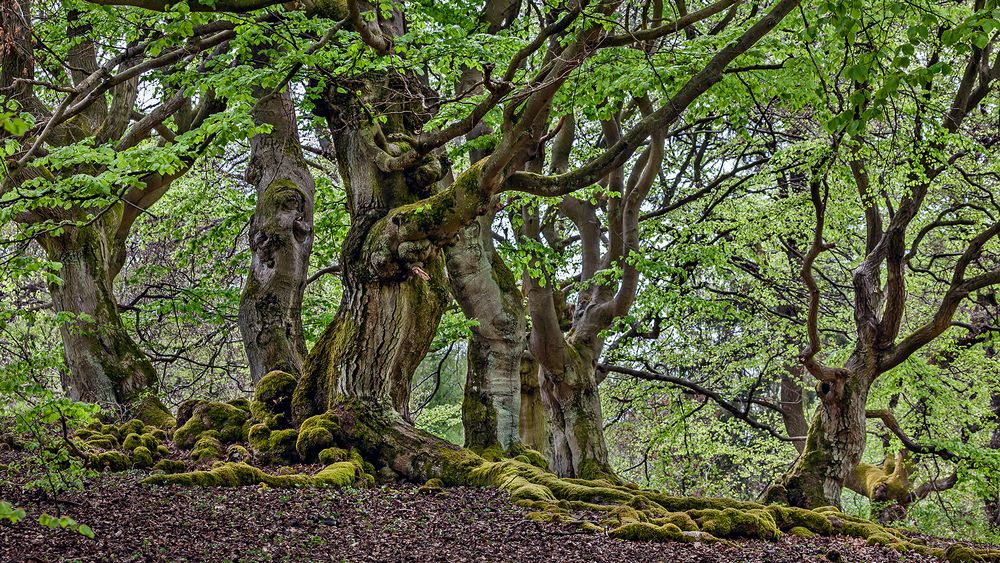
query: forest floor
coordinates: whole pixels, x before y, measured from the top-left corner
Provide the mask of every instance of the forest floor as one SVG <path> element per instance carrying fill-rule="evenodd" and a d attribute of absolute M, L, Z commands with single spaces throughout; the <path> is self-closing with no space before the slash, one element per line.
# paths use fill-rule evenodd
<path fill-rule="evenodd" d="M 13 485 L 18 479 L 0 466 L 0 498 L 26 510 L 29 516 L 17 524 L 0 523 L 0 561 L 554 561 L 789 562 L 812 561 L 930 561 L 925 557 L 900 554 L 888 548 L 866 545 L 863 540 L 842 537 L 802 539 L 787 534 L 778 542 L 744 541 L 712 545 L 700 543 L 638 543 L 612 539 L 602 534 L 588 534 L 564 525 L 540 523 L 524 518 L 526 510 L 512 504 L 503 492 L 479 488 L 454 488 L 436 496 L 419 494 L 416 486 L 400 485 L 363 489 L 179 488 L 140 485 L 141 472 L 103 474 L 86 482 L 85 490 L 62 493 L 55 502 Z M 39 514 L 66 515 L 93 528 L 96 537 L 92 540 L 69 530 L 52 530 L 37 524 Z"/>

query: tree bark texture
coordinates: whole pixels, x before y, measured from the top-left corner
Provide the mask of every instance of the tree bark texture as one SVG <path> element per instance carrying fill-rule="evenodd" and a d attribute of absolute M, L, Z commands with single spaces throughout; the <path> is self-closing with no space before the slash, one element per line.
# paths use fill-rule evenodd
<path fill-rule="evenodd" d="M 521 408 L 520 379 L 521 360 L 526 341 L 525 310 L 521 293 L 514 276 L 497 254 L 492 241 L 492 213 L 477 219 L 459 233 L 455 244 L 446 248 L 449 283 L 453 294 L 467 317 L 478 321 L 468 345 L 468 366 L 462 414 L 466 447 L 479 451 L 490 449 L 506 450 L 519 441 L 519 420 Z"/>
<path fill-rule="evenodd" d="M 120 205 L 87 225 L 67 228 L 58 236 L 46 235 L 38 239 L 50 260 L 61 263 L 60 282 L 49 285 L 56 313 L 68 313 L 72 318 L 60 326 L 67 369 L 62 374 L 63 388 L 72 399 L 95 403 L 113 409 L 123 407 L 150 423 L 160 423 L 168 413 L 154 394 L 158 385 L 157 375 L 149 359 L 132 339 L 123 324 L 119 312 L 113 286 L 114 235 L 120 212 Z"/>
<path fill-rule="evenodd" d="M 288 90 L 265 100 L 254 109 L 254 120 L 259 125 L 270 125 L 270 132 L 256 134 L 251 141 L 251 155 L 246 177 L 257 189 L 257 205 L 250 224 L 249 237 L 252 259 L 241 296 L 238 319 L 253 382 L 257 382 L 268 372 L 278 370 L 300 375 L 307 350 L 302 326 L 301 311 L 313 238 L 314 180 L 302 153 L 294 104 Z M 258 95 L 267 96 L 262 90 Z"/>
<path fill-rule="evenodd" d="M 567 349 L 567 361 L 561 371 L 554 371 L 542 364 L 539 389 L 542 401 L 547 413 L 548 430 L 551 442 L 550 469 L 560 476 L 571 476 L 589 479 L 606 477 L 612 474 L 609 465 L 594 358 L 584 350 L 579 350 L 571 344 Z"/>
<path fill-rule="evenodd" d="M 520 388 L 521 404 L 519 420 L 519 434 L 522 444 L 543 454 L 547 459 L 551 459 L 551 438 L 549 434 L 545 407 L 542 402 L 539 375 L 539 365 L 526 350 L 522 357 L 520 369 L 521 384 Z"/>
<path fill-rule="evenodd" d="M 379 169 L 371 155 L 379 150 L 381 132 L 407 132 L 417 125 L 407 120 L 416 114 L 400 109 L 378 128 L 370 124 L 360 102 L 343 97 L 320 109 L 328 119 L 339 168 L 347 190 L 352 223 L 342 249 L 343 295 L 337 314 L 308 355 L 295 396 L 295 418 L 299 420 L 326 411 L 339 396 L 358 398 L 375 404 L 391 404 L 404 420 L 409 420 L 409 397 L 412 374 L 429 349 L 448 298 L 443 254 L 436 243 L 426 239 L 400 241 L 399 232 L 406 221 L 389 212 L 402 208 L 421 213 L 406 206 L 435 193 L 444 169 L 439 159 L 431 157 L 412 170 L 389 174 Z"/>

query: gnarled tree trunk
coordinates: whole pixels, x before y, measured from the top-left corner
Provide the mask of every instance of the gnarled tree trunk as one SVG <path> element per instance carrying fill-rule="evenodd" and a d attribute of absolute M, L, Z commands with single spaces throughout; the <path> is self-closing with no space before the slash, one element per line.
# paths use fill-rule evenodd
<path fill-rule="evenodd" d="M 558 371 L 543 363 L 540 372 L 540 394 L 548 415 L 547 420 L 551 444 L 550 469 L 559 475 L 592 479 L 610 476 L 612 472 L 608 463 L 607 447 L 605 442 L 599 390 L 594 355 L 569 343 L 563 369 Z"/>
<path fill-rule="evenodd" d="M 785 427 L 785 432 L 791 440 L 796 450 L 802 453 L 806 446 L 806 436 L 809 432 L 809 422 L 806 418 L 805 405 L 805 399 L 802 395 L 802 374 L 805 370 L 800 366 L 785 366 L 785 372 L 781 377 L 781 419 Z"/>
<path fill-rule="evenodd" d="M 371 156 L 378 150 L 376 128 L 370 124 L 361 102 L 335 96 L 335 101 L 318 109 L 328 118 L 338 164 L 347 190 L 352 224 L 342 248 L 343 296 L 336 316 L 308 354 L 294 400 L 294 417 L 298 420 L 327 411 L 341 395 L 374 404 L 391 405 L 405 420 L 409 419 L 409 395 L 412 374 L 429 349 L 448 298 L 443 255 L 437 245 L 426 239 L 400 242 L 398 234 L 404 221 L 390 212 L 434 194 L 444 171 L 441 161 L 432 157 L 407 172 L 385 173 L 379 169 Z M 404 121 L 415 114 L 401 110 L 380 127 L 382 131 L 403 133 L 415 125 Z M 386 85 L 371 85 L 386 95 L 383 100 L 391 99 Z"/>
<path fill-rule="evenodd" d="M 164 422 L 169 415 L 156 396 L 158 378 L 150 360 L 132 339 L 123 325 L 113 288 L 114 237 L 120 213 L 120 205 L 84 226 L 68 227 L 59 236 L 45 235 L 38 239 L 49 259 L 61 263 L 60 282 L 49 285 L 56 313 L 69 313 L 72 318 L 60 326 L 67 369 L 62 375 L 63 388 L 72 399 L 96 403 L 114 409 L 124 407 L 133 415 L 155 425 Z"/>
<path fill-rule="evenodd" d="M 462 414 L 466 447 L 477 451 L 494 450 L 506 451 L 519 440 L 519 419 L 521 411 L 520 374 L 522 355 L 526 341 L 525 310 L 522 297 L 513 275 L 496 252 L 492 240 L 492 213 L 479 218 L 461 231 L 455 244 L 445 248 L 449 279 L 453 294 L 467 317 L 479 321 L 468 344 L 468 366 Z"/>
<path fill-rule="evenodd" d="M 813 508 L 828 505 L 839 505 L 842 490 L 848 478 L 861 460 L 865 447 L 866 402 L 873 377 L 854 370 L 848 377 L 840 378 L 833 382 L 824 382 L 819 385 L 818 394 L 821 403 L 810 426 L 804 449 L 795 465 L 784 477 L 778 485 L 771 488 L 768 493 L 769 500 L 786 502 L 793 506 Z"/>
<path fill-rule="evenodd" d="M 299 375 L 307 351 L 302 327 L 301 310 L 313 238 L 314 180 L 302 153 L 297 126 L 295 108 L 288 90 L 263 100 L 254 110 L 255 122 L 272 126 L 270 132 L 257 134 L 252 139 L 247 178 L 257 188 L 257 206 L 250 225 L 249 237 L 252 260 L 241 296 L 238 319 L 253 382 L 257 381 L 274 369 Z M 260 90 L 257 96 L 267 96 L 269 92 Z"/>

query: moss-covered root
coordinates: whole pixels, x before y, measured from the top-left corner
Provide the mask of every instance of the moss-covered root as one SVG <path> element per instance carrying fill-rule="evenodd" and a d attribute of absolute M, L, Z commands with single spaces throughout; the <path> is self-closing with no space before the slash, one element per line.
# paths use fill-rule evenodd
<path fill-rule="evenodd" d="M 799 537 L 841 535 L 863 538 L 870 544 L 882 544 L 901 552 L 910 552 L 945 558 L 945 550 L 925 545 L 896 530 L 844 514 L 834 507 L 822 507 L 815 510 L 714 498 L 675 497 L 654 491 L 604 481 L 561 478 L 531 465 L 515 460 L 504 460 L 495 462 L 484 461 L 468 471 L 469 484 L 498 487 L 509 492 L 516 503 L 533 509 L 528 517 L 537 520 L 575 524 L 584 529 L 606 529 L 611 537 L 639 541 L 717 541 L 734 538 L 776 541 L 786 532 Z M 1000 560 L 999 553 L 961 545 L 950 548 L 952 560 Z M 606 516 L 599 524 L 574 518 L 573 512 L 603 512 Z M 970 553 L 980 559 L 968 559 Z"/>
<path fill-rule="evenodd" d="M 364 472 L 364 465 L 357 460 L 332 463 L 313 475 L 304 474 L 276 475 L 268 473 L 244 463 L 235 462 L 221 463 L 209 471 L 196 471 L 184 473 L 154 475 L 145 479 L 142 483 L 156 485 L 171 485 L 215 487 L 231 487 L 263 485 L 278 488 L 317 486 L 346 487 L 352 485 L 367 485 L 374 482 L 373 475 Z"/>
<path fill-rule="evenodd" d="M 943 558 L 950 562 L 973 562 L 1000 561 L 1000 550 L 990 550 L 976 549 L 964 544 L 953 544 L 944 551 Z"/>

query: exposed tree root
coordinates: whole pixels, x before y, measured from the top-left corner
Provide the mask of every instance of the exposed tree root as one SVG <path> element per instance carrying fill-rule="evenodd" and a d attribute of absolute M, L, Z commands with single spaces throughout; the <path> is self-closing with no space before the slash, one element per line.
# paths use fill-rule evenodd
<path fill-rule="evenodd" d="M 882 544 L 902 552 L 912 552 L 959 561 L 1000 561 L 1000 551 L 975 549 L 959 544 L 944 549 L 929 546 L 894 529 L 844 514 L 832 506 L 813 510 L 716 498 L 679 497 L 607 479 L 588 480 L 559 477 L 547 470 L 540 454 L 522 447 L 513 452 L 479 454 L 443 441 L 408 424 L 392 410 L 348 399 L 339 400 L 329 412 L 306 419 L 297 429 L 290 426 L 290 398 L 294 380 L 285 374 L 271 373 L 261 381 L 253 402 L 208 403 L 198 402 L 181 405 L 172 444 L 187 453 L 187 464 L 171 458 L 172 452 L 165 444 L 168 433 L 135 420 L 119 426 L 98 423 L 76 435 L 78 447 L 90 453 L 91 466 L 113 470 L 152 466 L 155 473 L 144 482 L 158 485 L 299 487 L 304 486 L 361 486 L 375 482 L 375 475 L 425 483 L 420 492 L 436 495 L 449 485 L 493 486 L 508 492 L 513 502 L 532 509 L 527 518 L 575 525 L 584 531 L 606 533 L 613 537 L 637 541 L 715 542 L 736 539 L 778 540 L 785 532 L 804 537 L 839 535 L 863 538 L 872 544 Z M 324 468 L 315 473 L 271 474 L 250 464 L 321 463 Z"/>

